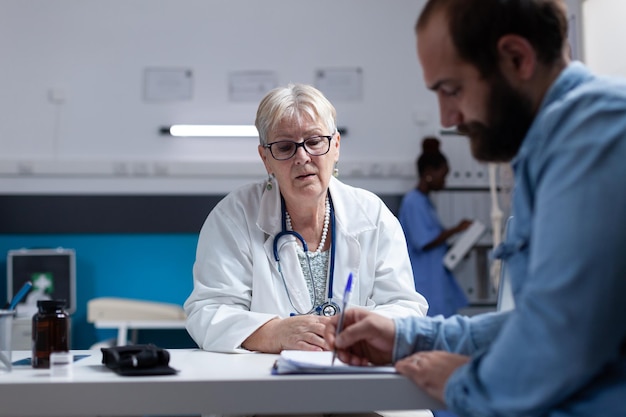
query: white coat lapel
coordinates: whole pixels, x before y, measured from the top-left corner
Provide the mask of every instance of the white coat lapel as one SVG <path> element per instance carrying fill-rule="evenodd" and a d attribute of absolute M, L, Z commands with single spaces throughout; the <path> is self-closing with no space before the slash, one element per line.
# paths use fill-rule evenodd
<path fill-rule="evenodd" d="M 265 190 L 261 199 L 259 214 L 256 225 L 270 237 L 264 242 L 264 247 L 269 263 L 272 267 L 272 275 L 276 283 L 276 288 L 285 292 L 285 297 L 289 297 L 296 310 L 301 313 L 308 312 L 312 307 L 311 299 L 298 258 L 296 251 L 297 240 L 293 235 L 281 236 L 276 247 L 279 251 L 280 267 L 282 271 L 281 277 L 274 254 L 274 239 L 282 230 L 282 216 L 279 190 L 277 185 L 271 190 Z"/>
<path fill-rule="evenodd" d="M 306 284 L 301 266 L 299 262 L 296 249 L 299 244 L 295 237 L 291 235 L 285 235 L 279 238 L 277 247 L 279 251 L 280 266 L 282 273 L 282 277 L 278 270 L 278 266 L 273 257 L 273 249 L 272 252 L 272 260 L 276 268 L 276 272 L 275 276 L 280 280 L 279 286 L 283 287 L 287 293 L 286 295 L 290 298 L 294 308 L 296 309 L 295 313 L 303 313 L 307 312 L 313 307 L 311 301 L 310 293 Z"/>

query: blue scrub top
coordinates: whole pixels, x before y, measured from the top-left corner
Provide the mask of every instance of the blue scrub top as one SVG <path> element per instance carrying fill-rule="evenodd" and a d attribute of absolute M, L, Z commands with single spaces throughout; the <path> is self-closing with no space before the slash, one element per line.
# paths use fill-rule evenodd
<path fill-rule="evenodd" d="M 443 264 L 443 260 L 448 248 L 447 244 L 443 244 L 426 251 L 422 249 L 443 232 L 444 228 L 441 224 L 434 207 L 428 196 L 415 189 L 406 194 L 403 199 L 399 211 L 399 220 L 402 226 L 406 237 L 413 273 L 416 290 L 426 298 L 429 304 L 428 316 L 443 315 L 447 317 L 456 313 L 458 309 L 468 305 L 467 298 L 452 274 Z"/>

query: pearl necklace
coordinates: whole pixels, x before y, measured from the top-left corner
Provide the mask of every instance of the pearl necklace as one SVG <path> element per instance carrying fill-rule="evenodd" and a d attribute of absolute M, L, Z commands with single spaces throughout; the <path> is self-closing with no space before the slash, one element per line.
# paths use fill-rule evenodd
<path fill-rule="evenodd" d="M 321 253 L 326 241 L 330 219 L 330 203 L 327 195 L 325 203 L 325 214 L 323 228 L 320 242 L 318 247 L 315 252 L 308 251 L 311 256 L 315 256 Z M 288 230 L 293 230 L 292 225 L 291 218 L 288 212 L 286 212 L 286 225 Z"/>

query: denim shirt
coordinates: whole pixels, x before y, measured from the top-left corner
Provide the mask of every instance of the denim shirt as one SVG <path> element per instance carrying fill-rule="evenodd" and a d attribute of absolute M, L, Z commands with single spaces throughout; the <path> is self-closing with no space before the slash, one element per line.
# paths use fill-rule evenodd
<path fill-rule="evenodd" d="M 472 356 L 472 360 L 454 372 L 445 386 L 445 402 L 450 409 L 462 416 L 604 416 L 626 416 L 626 82 L 594 76 L 580 63 L 572 63 L 563 71 L 544 97 L 541 107 L 513 163 L 515 182 L 512 204 L 513 217 L 506 240 L 496 252 L 507 264 L 516 307 L 513 311 L 468 317 L 404 318 L 395 320 L 397 330 L 394 360 L 420 350 L 446 350 Z"/>

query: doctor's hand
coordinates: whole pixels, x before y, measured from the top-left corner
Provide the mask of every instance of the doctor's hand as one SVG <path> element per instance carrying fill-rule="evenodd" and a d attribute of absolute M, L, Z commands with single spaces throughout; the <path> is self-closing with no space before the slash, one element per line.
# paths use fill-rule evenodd
<path fill-rule="evenodd" d="M 375 313 L 359 308 L 352 308 L 345 311 L 343 329 L 335 339 L 339 315 L 331 317 L 325 329 L 324 336 L 331 349 L 337 348 L 337 356 L 341 361 L 352 365 L 363 366 L 370 364 L 382 365 L 391 363 L 395 336 L 395 325 L 392 320 Z"/>
<path fill-rule="evenodd" d="M 329 350 L 329 346 L 324 339 L 324 330 L 329 318 L 327 317 L 314 315 L 299 315 L 286 318 L 276 318 L 266 323 L 249 336 L 242 344 L 243 348 L 253 351 L 258 351 L 266 353 L 279 353 L 283 350 L 301 350 L 318 351 Z"/>
<path fill-rule="evenodd" d="M 456 369 L 470 361 L 470 357 L 441 351 L 429 351 L 414 354 L 396 362 L 395 367 L 398 372 L 406 376 L 431 396 L 444 403 L 444 394 L 445 386 L 449 378 Z"/>

